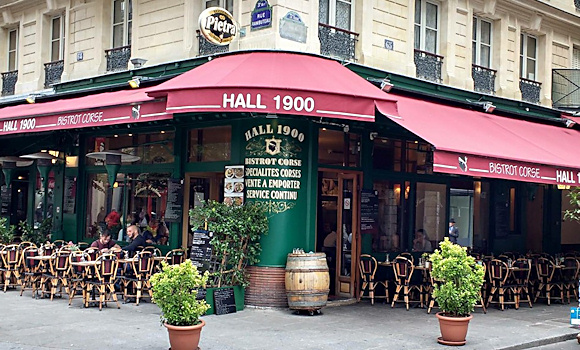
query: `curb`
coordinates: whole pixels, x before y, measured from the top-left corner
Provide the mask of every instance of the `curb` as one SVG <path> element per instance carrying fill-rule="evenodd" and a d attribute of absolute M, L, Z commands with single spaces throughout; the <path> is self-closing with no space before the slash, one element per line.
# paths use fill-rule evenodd
<path fill-rule="evenodd" d="M 529 342 L 519 344 L 507 347 L 500 348 L 497 350 L 519 350 L 532 348 L 551 344 L 568 341 L 569 340 L 576 339 L 578 334 L 576 330 L 572 333 L 540 339 Z"/>

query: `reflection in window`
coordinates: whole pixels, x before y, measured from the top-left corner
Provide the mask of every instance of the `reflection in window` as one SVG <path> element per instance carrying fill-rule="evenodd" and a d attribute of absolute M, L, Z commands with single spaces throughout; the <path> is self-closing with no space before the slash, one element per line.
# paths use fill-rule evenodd
<path fill-rule="evenodd" d="M 402 206 L 403 198 L 408 199 L 408 193 L 409 183 L 405 182 L 405 190 L 402 190 L 401 184 L 389 181 L 378 181 L 374 183 L 374 189 L 378 194 L 379 211 L 378 216 L 378 220 L 379 232 L 373 236 L 372 246 L 373 251 L 388 252 L 396 252 L 401 250 L 401 231 Z"/>
<path fill-rule="evenodd" d="M 88 203 L 87 210 L 88 219 L 87 238 L 97 238 L 100 231 L 107 229 L 111 231 L 112 237 L 117 240 L 126 240 L 126 233 L 123 227 L 132 224 L 139 226 L 143 235 L 150 244 L 160 244 L 164 245 L 168 243 L 169 232 L 164 221 L 165 210 L 167 202 L 167 180 L 170 174 L 164 173 L 142 173 L 138 174 L 118 174 L 116 182 L 111 189 L 107 184 L 107 174 L 90 174 L 89 179 Z"/>
<path fill-rule="evenodd" d="M 95 152 L 107 150 L 117 150 L 129 154 L 139 156 L 140 160 L 132 164 L 160 164 L 173 163 L 174 159 L 174 147 L 173 143 L 174 137 L 174 132 L 162 131 L 158 133 L 140 134 L 131 134 L 89 138 L 88 145 L 89 152 Z M 102 165 L 96 160 L 87 158 L 86 162 L 90 165 Z"/>
<path fill-rule="evenodd" d="M 432 247 L 438 247 L 438 242 L 443 240 L 448 231 L 446 217 L 447 204 L 446 193 L 446 184 L 417 183 L 416 200 L 416 209 L 415 230 L 419 229 L 423 229 L 426 235 L 431 242 Z"/>
<path fill-rule="evenodd" d="M 360 166 L 360 143 L 361 145 L 360 135 L 351 133 L 345 133 L 341 131 L 331 130 L 324 128 L 320 130 L 319 137 L 319 163 L 321 164 L 341 166 L 356 167 Z"/>
<path fill-rule="evenodd" d="M 224 161 L 230 160 L 231 156 L 231 126 L 223 126 L 219 127 L 215 127 L 191 130 L 189 134 L 189 162 L 201 162 Z"/>
<path fill-rule="evenodd" d="M 41 176 L 37 172 L 36 183 L 36 190 L 34 196 L 34 209 L 35 207 L 34 216 L 34 227 L 35 229 L 39 228 L 45 219 L 52 218 L 53 214 L 54 204 L 54 197 L 53 195 L 55 183 L 54 172 L 50 171 L 47 184 L 48 189 L 48 193 L 45 193 L 45 189 L 42 183 Z"/>
<path fill-rule="evenodd" d="M 405 141 L 397 139 L 375 138 L 373 145 L 373 168 L 378 169 L 398 172 L 403 171 L 411 173 L 428 174 L 432 174 L 432 154 L 430 151 L 430 145 L 426 143 L 417 141 Z"/>

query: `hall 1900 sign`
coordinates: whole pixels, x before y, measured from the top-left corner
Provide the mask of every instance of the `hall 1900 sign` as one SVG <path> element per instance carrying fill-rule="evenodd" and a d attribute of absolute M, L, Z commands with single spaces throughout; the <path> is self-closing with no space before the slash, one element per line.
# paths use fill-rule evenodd
<path fill-rule="evenodd" d="M 295 206 L 298 199 L 303 171 L 302 153 L 303 149 L 302 145 L 306 135 L 296 128 L 286 125 L 272 123 L 255 126 L 247 130 L 244 135 L 246 142 L 245 175 L 246 198 L 251 201 L 261 206 L 270 214 L 280 213 L 291 209 Z"/>

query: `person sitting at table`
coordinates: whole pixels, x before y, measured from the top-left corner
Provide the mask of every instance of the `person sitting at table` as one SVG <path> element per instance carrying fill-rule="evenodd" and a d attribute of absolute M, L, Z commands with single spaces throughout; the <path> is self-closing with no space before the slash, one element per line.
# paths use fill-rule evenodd
<path fill-rule="evenodd" d="M 432 251 L 432 246 L 430 240 L 427 239 L 426 234 L 424 229 L 418 229 L 415 234 L 415 238 L 413 241 L 413 251 L 423 251 L 428 252 Z"/>
<path fill-rule="evenodd" d="M 123 248 L 122 249 L 128 252 L 132 256 L 138 251 L 142 249 L 146 244 L 145 238 L 140 234 L 139 228 L 135 225 L 130 225 L 127 229 L 127 235 L 130 240 L 131 238 L 131 243 Z"/>
<path fill-rule="evenodd" d="M 112 251 L 121 249 L 119 245 L 113 240 L 111 238 L 111 232 L 108 230 L 104 230 L 100 235 L 99 239 L 95 240 L 91 245 L 90 247 L 94 247 L 98 249 L 102 252 L 104 253 Z"/>

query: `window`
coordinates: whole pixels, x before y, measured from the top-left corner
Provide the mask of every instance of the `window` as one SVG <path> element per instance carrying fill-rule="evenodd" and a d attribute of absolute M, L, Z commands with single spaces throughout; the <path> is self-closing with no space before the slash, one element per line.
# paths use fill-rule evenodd
<path fill-rule="evenodd" d="M 531 80 L 536 81 L 537 61 L 537 39 L 534 37 L 524 33 L 520 34 L 520 77 Z"/>
<path fill-rule="evenodd" d="M 132 21 L 132 0 L 113 0 L 113 48 L 116 48 L 131 45 Z"/>
<path fill-rule="evenodd" d="M 580 49 L 574 46 L 573 51 L 572 63 L 571 68 L 574 69 L 580 69 Z"/>
<path fill-rule="evenodd" d="M 342 131 L 332 130 L 324 128 L 320 130 L 319 137 L 319 153 L 318 160 L 320 164 L 323 164 L 339 166 L 358 167 L 360 164 L 360 143 L 361 145 L 360 135 L 351 133 L 346 133 Z"/>
<path fill-rule="evenodd" d="M 17 61 L 18 57 L 17 53 L 18 43 L 18 31 L 17 29 L 13 29 L 9 31 L 8 38 L 8 71 L 13 71 L 17 70 Z"/>
<path fill-rule="evenodd" d="M 491 22 L 486 21 L 477 17 L 473 17 L 473 24 L 472 47 L 472 64 L 488 68 L 491 68 L 491 48 L 492 44 L 491 40 L 492 26 Z"/>
<path fill-rule="evenodd" d="M 63 16 L 53 17 L 51 23 L 51 52 L 50 61 L 53 62 L 63 60 L 64 54 L 64 41 L 65 37 L 64 30 L 64 20 Z"/>
<path fill-rule="evenodd" d="M 417 183 L 416 200 L 415 225 L 415 230 L 423 229 L 426 236 L 431 242 L 432 247 L 438 247 L 438 242 L 442 241 L 448 231 L 447 214 L 447 208 L 446 185 L 442 184 L 424 183 Z"/>
<path fill-rule="evenodd" d="M 352 4 L 350 0 L 319 0 L 319 22 L 325 24 L 350 31 L 352 23 Z"/>
<path fill-rule="evenodd" d="M 220 7 L 225 9 L 229 12 L 233 14 L 233 0 L 205 0 L 205 8 L 214 7 Z"/>
<path fill-rule="evenodd" d="M 438 50 L 438 27 L 439 23 L 438 12 L 438 5 L 434 3 L 424 0 L 415 0 L 415 16 L 414 39 L 414 47 L 415 49 L 436 54 Z"/>
<path fill-rule="evenodd" d="M 194 129 L 190 131 L 189 142 L 189 162 L 200 162 L 223 161 L 228 161 L 231 157 L 231 126 L 224 126 L 220 127 L 215 127 L 199 129 Z"/>
<path fill-rule="evenodd" d="M 423 174 L 428 173 L 432 173 L 432 154 L 430 151 L 430 147 L 427 143 L 416 141 L 406 141 L 395 139 L 379 138 L 375 138 L 373 145 L 373 167 L 377 169 L 400 172 L 419 173 Z"/>

